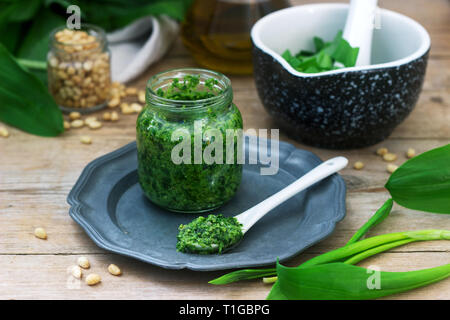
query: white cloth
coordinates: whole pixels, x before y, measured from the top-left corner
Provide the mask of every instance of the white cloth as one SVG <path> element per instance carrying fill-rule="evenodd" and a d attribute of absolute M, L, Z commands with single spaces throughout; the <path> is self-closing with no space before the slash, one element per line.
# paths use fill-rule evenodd
<path fill-rule="evenodd" d="M 177 22 L 166 16 L 159 16 L 157 17 L 149 16 L 137 20 L 124 28 L 107 34 L 111 56 L 112 80 L 124 83 L 134 79 L 147 69 L 150 65 L 158 60 L 162 57 L 178 34 L 179 27 Z"/>

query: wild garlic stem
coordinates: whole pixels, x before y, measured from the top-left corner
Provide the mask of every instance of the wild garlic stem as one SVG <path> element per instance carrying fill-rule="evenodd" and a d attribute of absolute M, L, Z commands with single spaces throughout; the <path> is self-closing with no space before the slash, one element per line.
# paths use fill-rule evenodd
<path fill-rule="evenodd" d="M 407 239 L 405 240 L 401 240 L 393 242 L 373 248 L 362 252 L 358 254 L 353 256 L 345 261 L 344 262 L 344 263 L 353 265 L 369 257 L 388 250 L 395 247 L 399 246 L 404 245 L 411 242 L 418 241 L 414 239 Z"/>
<path fill-rule="evenodd" d="M 267 284 L 275 283 L 277 281 L 278 277 L 276 276 L 272 277 L 263 277 L 263 282 Z"/>
<path fill-rule="evenodd" d="M 45 61 L 32 60 L 24 59 L 16 59 L 17 62 L 23 67 L 28 68 L 26 69 L 41 70 L 45 70 L 47 69 L 47 65 Z"/>
<path fill-rule="evenodd" d="M 418 230 L 420 231 L 415 231 L 394 233 L 376 236 L 368 238 L 326 253 L 311 259 L 297 267 L 301 268 L 313 265 L 340 261 L 344 259 L 360 253 L 373 248 L 393 242 L 407 239 L 426 240 L 450 239 L 450 231 L 444 230 Z"/>

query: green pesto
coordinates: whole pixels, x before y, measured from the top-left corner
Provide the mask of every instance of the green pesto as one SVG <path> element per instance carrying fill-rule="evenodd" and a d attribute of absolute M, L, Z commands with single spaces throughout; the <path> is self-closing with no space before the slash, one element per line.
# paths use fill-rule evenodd
<path fill-rule="evenodd" d="M 219 215 L 209 214 L 206 218 L 202 216 L 198 217 L 188 224 L 179 226 L 179 232 L 177 238 L 177 250 L 182 252 L 203 254 L 220 253 L 225 249 L 240 241 L 243 236 L 242 226 L 235 217 L 225 217 L 219 213 Z"/>
<path fill-rule="evenodd" d="M 168 99 L 175 100 L 189 100 L 189 101 L 205 99 L 213 97 L 221 93 L 223 91 L 214 87 L 218 82 L 216 79 L 212 78 L 207 79 L 204 84 L 204 90 L 198 89 L 200 82 L 200 76 L 186 75 L 181 82 L 178 78 L 173 79 L 171 85 L 165 90 L 161 89 L 161 88 L 157 90 L 156 94 L 161 97 Z"/>
<path fill-rule="evenodd" d="M 241 115 L 237 107 L 230 101 L 225 101 L 222 105 L 200 111 L 186 112 L 181 115 L 175 115 L 153 107 L 149 100 L 146 107 L 140 114 L 137 121 L 138 175 L 140 184 L 146 196 L 154 203 L 169 210 L 179 212 L 201 212 L 215 209 L 231 199 L 239 187 L 242 175 L 242 165 L 237 163 L 237 140 L 235 136 L 234 153 L 235 160 L 233 164 L 207 164 L 203 162 L 199 164 L 194 164 L 194 120 L 202 120 L 203 132 L 210 129 L 218 129 L 222 134 L 222 139 L 226 142 L 226 129 L 242 129 L 243 125 Z M 199 84 L 197 76 L 189 76 L 182 80 L 174 79 L 172 85 L 166 90 L 157 90 L 156 95 L 173 100 L 189 100 L 204 99 L 222 93 L 214 87 L 215 79 L 207 79 L 201 89 L 196 89 Z M 187 129 L 191 135 L 191 164 L 174 164 L 171 158 L 172 149 L 181 141 L 171 141 L 172 132 L 180 128 Z M 203 137 L 202 144 L 202 152 L 211 142 L 214 137 Z M 223 156 L 226 160 L 226 144 L 223 148 Z"/>

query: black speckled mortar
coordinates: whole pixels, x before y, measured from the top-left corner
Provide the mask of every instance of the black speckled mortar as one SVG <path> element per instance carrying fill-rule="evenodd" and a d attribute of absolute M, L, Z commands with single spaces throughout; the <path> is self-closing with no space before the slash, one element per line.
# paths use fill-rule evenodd
<path fill-rule="evenodd" d="M 312 74 L 301 73 L 292 68 L 280 55 L 288 48 L 294 53 L 302 49 L 309 50 L 313 49 L 312 36 L 319 36 L 330 41 L 339 30 L 343 29 L 348 8 L 347 4 L 316 4 L 293 7 L 272 13 L 258 21 L 252 29 L 254 72 L 258 93 L 267 111 L 275 118 L 279 125 L 296 139 L 313 146 L 338 149 L 363 147 L 375 144 L 387 138 L 398 124 L 404 120 L 415 106 L 423 84 L 430 44 L 429 35 L 423 27 L 410 18 L 388 10 L 379 10 L 380 18 L 380 28 L 374 30 L 372 50 L 372 65 Z"/>

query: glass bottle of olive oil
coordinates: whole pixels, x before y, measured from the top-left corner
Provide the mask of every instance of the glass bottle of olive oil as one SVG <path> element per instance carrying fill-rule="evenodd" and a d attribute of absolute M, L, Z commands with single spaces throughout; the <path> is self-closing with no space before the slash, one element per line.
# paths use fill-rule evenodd
<path fill-rule="evenodd" d="M 192 5 L 182 26 L 182 38 L 185 45 L 191 52 L 195 60 L 201 65 L 207 68 L 230 74 L 252 74 L 251 48 L 250 31 L 254 23 L 260 18 L 269 13 L 289 6 L 289 0 L 194 0 Z"/>

